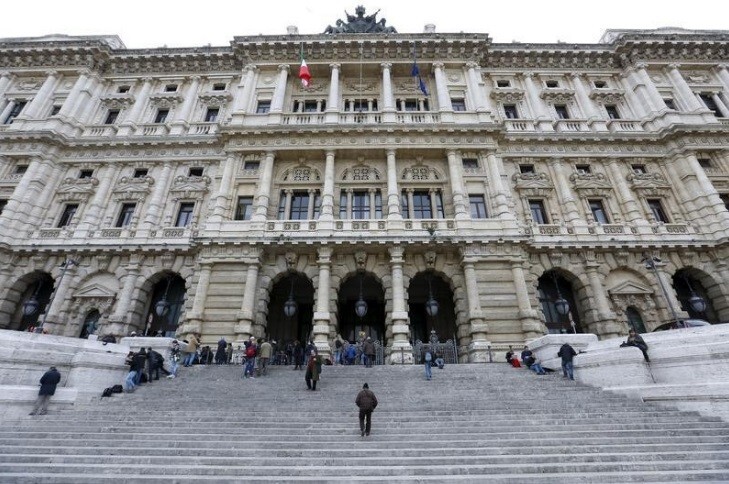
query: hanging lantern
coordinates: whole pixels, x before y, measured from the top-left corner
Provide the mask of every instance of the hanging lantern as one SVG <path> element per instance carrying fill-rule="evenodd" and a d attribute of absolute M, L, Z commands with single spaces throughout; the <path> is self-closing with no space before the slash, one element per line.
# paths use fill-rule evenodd
<path fill-rule="evenodd" d="M 167 297 L 171 282 L 171 277 L 168 277 L 165 292 L 162 298 L 155 305 L 155 312 L 158 317 L 162 317 L 166 315 L 169 311 L 170 307 Z"/>
<path fill-rule="evenodd" d="M 367 302 L 363 299 L 363 276 L 364 275 L 360 274 L 360 278 L 359 297 L 355 304 L 355 312 L 357 316 L 361 319 L 367 314 L 368 310 L 368 306 Z"/>
<path fill-rule="evenodd" d="M 284 313 L 287 318 L 291 318 L 296 314 L 297 310 L 297 304 L 294 298 L 294 277 L 292 273 L 291 278 L 291 283 L 290 292 L 289 296 L 287 300 L 284 304 Z"/>
<path fill-rule="evenodd" d="M 704 299 L 695 294 L 689 298 L 689 303 L 692 309 L 697 313 L 704 313 L 706 309 L 707 305 Z"/>
<path fill-rule="evenodd" d="M 554 301 L 555 308 L 558 313 L 563 316 L 568 314 L 570 310 L 569 302 L 565 299 L 560 296 L 557 300 Z"/>
<path fill-rule="evenodd" d="M 26 316 L 30 316 L 34 314 L 39 310 L 40 304 L 34 293 L 29 299 L 28 299 L 23 303 L 22 308 L 23 314 Z"/>

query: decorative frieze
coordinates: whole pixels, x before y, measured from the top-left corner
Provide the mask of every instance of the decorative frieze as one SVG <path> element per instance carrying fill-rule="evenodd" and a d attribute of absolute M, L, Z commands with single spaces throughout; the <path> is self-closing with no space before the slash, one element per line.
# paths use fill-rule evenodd
<path fill-rule="evenodd" d="M 94 192 L 96 187 L 99 185 L 99 180 L 93 177 L 89 178 L 69 178 L 64 179 L 61 183 L 57 192 L 57 197 L 59 201 L 66 202 L 86 202 Z"/>

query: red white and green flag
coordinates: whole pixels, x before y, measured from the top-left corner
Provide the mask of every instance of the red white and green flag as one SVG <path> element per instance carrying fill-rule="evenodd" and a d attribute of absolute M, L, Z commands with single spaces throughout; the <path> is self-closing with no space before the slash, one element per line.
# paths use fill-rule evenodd
<path fill-rule="evenodd" d="M 299 77 L 301 81 L 303 87 L 308 87 L 311 83 L 311 74 L 305 60 L 302 51 L 301 56 L 301 63 L 299 71 Z"/>

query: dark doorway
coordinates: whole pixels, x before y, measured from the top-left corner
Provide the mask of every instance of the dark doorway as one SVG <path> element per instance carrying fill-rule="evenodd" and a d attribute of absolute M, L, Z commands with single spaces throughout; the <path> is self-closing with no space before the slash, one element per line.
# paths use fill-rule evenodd
<path fill-rule="evenodd" d="M 539 299 L 545 318 L 545 324 L 550 334 L 579 333 L 583 332 L 580 319 L 575 300 L 571 283 L 557 272 L 553 270 L 545 273 L 538 279 L 538 291 Z"/>
<path fill-rule="evenodd" d="M 338 310 L 339 334 L 346 340 L 353 343 L 358 341 L 361 332 L 366 337 L 370 337 L 375 341 L 379 341 L 386 345 L 385 338 L 385 312 L 384 289 L 378 280 L 373 276 L 364 272 L 360 272 L 349 278 L 340 286 L 339 293 Z M 356 306 L 361 294 L 361 298 L 366 304 L 366 312 L 363 317 L 358 316 Z"/>
<path fill-rule="evenodd" d="M 17 318 L 18 323 L 14 323 L 15 328 L 21 331 L 26 331 L 37 326 L 42 316 L 48 308 L 49 301 L 54 288 L 54 280 L 48 273 L 37 273 L 23 292 L 20 301 L 20 305 Z"/>
<path fill-rule="evenodd" d="M 673 286 L 676 292 L 677 298 L 681 305 L 681 310 L 686 311 L 691 319 L 700 319 L 708 321 L 710 323 L 715 324 L 719 321 L 715 310 L 706 290 L 702 284 L 697 278 L 693 277 L 689 270 L 684 269 L 677 272 L 673 277 Z"/>
<path fill-rule="evenodd" d="M 174 337 L 176 333 L 184 303 L 186 291 L 185 286 L 185 280 L 177 274 L 169 273 L 155 284 L 152 293 L 151 304 L 147 314 L 145 330 L 145 334 L 149 336 L 153 336 L 160 332 L 163 336 L 170 337 Z"/>
<path fill-rule="evenodd" d="M 93 308 L 87 315 L 84 320 L 81 330 L 80 338 L 87 339 L 89 335 L 94 334 L 98 326 L 98 322 L 101 316 L 99 311 Z"/>
<path fill-rule="evenodd" d="M 291 342 L 297 340 L 303 343 L 312 338 L 314 300 L 314 290 L 312 282 L 303 274 L 293 272 L 288 274 L 273 285 L 268 308 L 267 335 L 268 339 L 275 340 L 280 348 Z M 286 316 L 285 305 L 290 300 L 295 303 L 293 315 Z"/>
<path fill-rule="evenodd" d="M 409 309 L 408 314 L 410 320 L 411 336 L 411 345 L 417 341 L 428 342 L 432 336 L 430 332 L 434 330 L 440 342 L 452 340 L 457 344 L 457 331 L 453 293 L 449 285 L 437 274 L 433 271 L 426 271 L 418 274 L 411 280 L 408 292 Z M 429 314 L 427 307 L 429 300 L 436 301 L 437 309 L 433 314 Z"/>

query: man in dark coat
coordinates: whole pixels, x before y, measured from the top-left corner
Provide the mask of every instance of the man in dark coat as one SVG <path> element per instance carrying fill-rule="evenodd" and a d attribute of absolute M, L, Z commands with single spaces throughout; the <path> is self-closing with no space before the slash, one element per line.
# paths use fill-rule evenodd
<path fill-rule="evenodd" d="M 369 436 L 371 428 L 371 414 L 378 404 L 377 398 L 369 388 L 368 384 L 364 383 L 363 388 L 357 395 L 355 402 L 359 409 L 359 422 L 362 437 Z"/>
<path fill-rule="evenodd" d="M 40 388 L 37 399 L 35 403 L 34 408 L 30 415 L 42 415 L 46 414 L 50 398 L 55 392 L 57 385 L 61 379 L 61 375 L 53 365 L 40 379 Z"/>
<path fill-rule="evenodd" d="M 567 343 L 563 344 L 558 353 L 557 356 L 561 358 L 562 364 L 563 374 L 564 378 L 568 378 L 574 381 L 573 366 L 573 357 L 577 354 L 573 347 Z"/>
<path fill-rule="evenodd" d="M 646 362 L 651 362 L 647 352 L 648 347 L 643 339 L 632 327 L 629 331 L 629 336 L 626 342 L 624 342 L 619 346 L 623 347 L 632 346 L 639 348 L 643 354 L 644 358 Z"/>
<path fill-rule="evenodd" d="M 372 337 L 367 337 L 363 344 L 363 352 L 366 358 L 365 361 L 365 367 L 372 367 L 374 362 L 376 353 L 375 346 L 371 338 Z"/>

